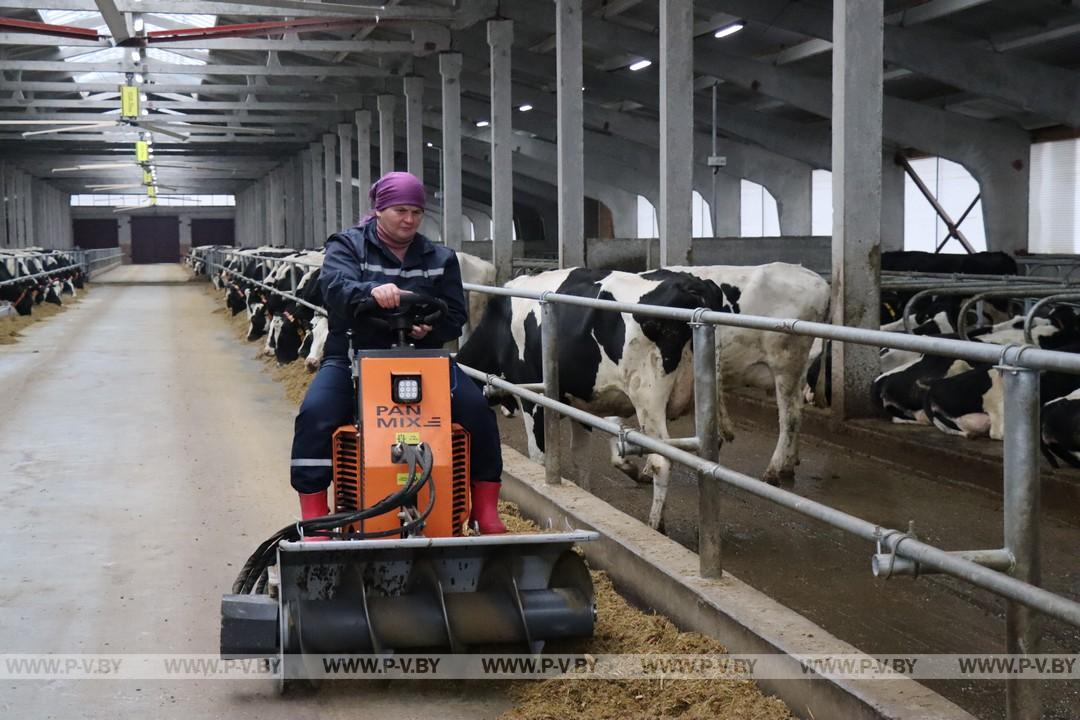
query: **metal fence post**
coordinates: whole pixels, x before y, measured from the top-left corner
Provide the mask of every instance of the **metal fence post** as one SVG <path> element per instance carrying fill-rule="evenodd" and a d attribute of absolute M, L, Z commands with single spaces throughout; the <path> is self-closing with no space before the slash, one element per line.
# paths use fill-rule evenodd
<path fill-rule="evenodd" d="M 560 398 L 559 387 L 559 371 L 556 334 L 557 333 L 556 304 L 541 300 L 541 343 L 544 396 L 557 402 Z M 544 412 L 544 442 L 545 476 L 547 484 L 554 485 L 561 484 L 561 437 L 558 413 L 547 408 Z"/>
<path fill-rule="evenodd" d="M 694 322 L 692 326 L 695 411 L 695 430 L 698 441 L 698 453 L 701 458 L 713 462 L 719 461 L 719 439 L 717 409 L 717 360 L 715 340 L 715 325 Z M 719 515 L 721 503 L 719 481 L 710 474 L 698 472 L 699 496 L 699 555 L 700 571 L 703 577 L 719 577 L 722 573 L 722 553 Z"/>
<path fill-rule="evenodd" d="M 1006 366 L 999 368 L 1003 378 L 1005 420 L 1003 458 L 1004 478 L 1004 546 L 1014 557 L 1013 577 L 1036 586 L 1041 583 L 1039 522 L 1040 498 L 1039 449 L 1040 443 L 1040 372 L 1025 368 Z M 1034 654 L 1038 652 L 1041 636 L 1040 619 L 1037 612 L 1010 600 L 1006 607 L 1006 652 L 1012 654 Z M 1035 681 L 1009 678 L 1006 682 L 1006 720 L 1037 720 L 1042 714 L 1038 686 Z"/>
<path fill-rule="evenodd" d="M 290 278 L 290 291 L 292 294 L 296 294 L 298 280 L 297 277 L 297 264 L 294 262 L 290 262 L 289 274 Z"/>

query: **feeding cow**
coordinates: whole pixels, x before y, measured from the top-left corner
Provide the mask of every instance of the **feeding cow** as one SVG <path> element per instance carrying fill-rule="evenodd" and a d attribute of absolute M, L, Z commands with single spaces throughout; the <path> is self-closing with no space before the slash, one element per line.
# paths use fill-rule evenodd
<path fill-rule="evenodd" d="M 661 320 L 647 316 L 563 305 L 556 309 L 560 390 L 563 401 L 599 415 L 635 416 L 643 432 L 662 439 L 668 438 L 667 419 L 687 413 L 694 400 L 690 327 L 684 322 Z M 621 272 L 573 268 L 520 277 L 507 283 L 508 288 L 550 292 L 616 301 L 687 308 L 707 307 L 715 310 L 734 311 L 721 289 L 714 283 L 684 273 L 668 272 L 648 277 Z M 461 363 L 487 373 L 501 375 L 515 384 L 542 381 L 540 338 L 542 323 L 539 301 L 495 296 L 488 303 L 483 317 L 456 357 Z M 646 473 L 653 477 L 654 493 L 648 521 L 653 528 L 659 528 L 670 475 L 670 462 L 656 454 L 646 456 Z M 543 409 L 522 400 L 521 406 L 531 458 L 541 461 L 545 447 Z"/>

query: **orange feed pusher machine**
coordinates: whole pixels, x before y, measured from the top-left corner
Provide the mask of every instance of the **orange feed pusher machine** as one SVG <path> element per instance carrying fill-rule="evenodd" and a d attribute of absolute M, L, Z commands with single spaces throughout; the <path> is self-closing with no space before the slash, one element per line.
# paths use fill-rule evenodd
<path fill-rule="evenodd" d="M 393 312 L 371 307 L 370 312 L 398 334 L 399 343 L 393 349 L 355 352 L 353 362 L 357 423 L 337 429 L 333 443 L 333 514 L 287 526 L 259 546 L 222 602 L 221 655 L 225 658 L 281 658 L 282 680 L 297 669 L 288 659 L 313 655 L 432 651 L 463 652 L 471 646 L 500 647 L 509 652 L 539 652 L 546 640 L 592 636 L 595 614 L 594 588 L 583 558 L 573 548 L 575 543 L 597 539 L 597 533 L 584 531 L 480 536 L 466 534 L 470 511 L 469 436 L 450 416 L 450 355 L 440 350 L 419 350 L 406 345 L 405 334 L 414 324 L 430 324 L 446 308 L 437 298 L 402 293 L 402 306 Z M 304 541 L 303 536 L 326 535 L 320 542 Z"/>

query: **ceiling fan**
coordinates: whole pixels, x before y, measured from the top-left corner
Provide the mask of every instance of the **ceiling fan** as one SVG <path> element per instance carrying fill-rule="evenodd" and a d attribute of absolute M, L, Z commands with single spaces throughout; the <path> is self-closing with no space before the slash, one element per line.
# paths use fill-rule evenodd
<path fill-rule="evenodd" d="M 247 127 L 243 126 L 188 122 L 183 120 L 160 120 L 158 115 L 151 119 L 140 114 L 140 93 L 138 85 L 126 84 L 119 87 L 121 95 L 121 115 L 119 119 L 94 121 L 91 115 L 85 120 L 0 120 L 0 126 L 54 126 L 47 129 L 26 131 L 21 133 L 24 138 L 39 135 L 112 127 L 160 133 L 186 142 L 191 135 L 163 127 L 167 125 L 196 130 L 205 129 L 228 130 L 236 134 L 275 135 L 274 128 Z"/>

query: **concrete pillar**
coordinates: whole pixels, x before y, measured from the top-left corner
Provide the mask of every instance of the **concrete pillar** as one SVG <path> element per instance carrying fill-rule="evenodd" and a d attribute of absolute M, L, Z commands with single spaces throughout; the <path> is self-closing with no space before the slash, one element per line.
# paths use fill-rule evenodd
<path fill-rule="evenodd" d="M 122 261 L 125 265 L 131 263 L 132 242 L 131 221 L 130 215 L 122 214 L 119 219 L 118 226 L 118 242 L 122 255 Z"/>
<path fill-rule="evenodd" d="M 285 231 L 285 200 L 284 177 L 283 169 L 279 167 L 270 172 L 266 179 L 267 201 L 266 214 L 268 225 L 268 236 L 270 243 L 274 246 L 286 246 Z"/>
<path fill-rule="evenodd" d="M 801 172 L 789 172 L 768 185 L 773 189 L 778 209 L 778 218 L 781 235 L 808 236 L 812 234 L 812 170 L 808 167 Z"/>
<path fill-rule="evenodd" d="M 395 156 L 394 152 L 395 130 L 394 118 L 396 99 L 393 95 L 379 95 L 377 101 L 379 120 L 380 177 L 395 170 Z"/>
<path fill-rule="evenodd" d="M 9 196 L 7 190 L 7 178 L 9 163 L 0 158 L 0 247 L 9 247 L 12 245 L 10 232 L 8 227 L 9 215 L 8 211 L 9 203 Z"/>
<path fill-rule="evenodd" d="M 1029 238 L 1030 146 L 1025 150 L 1008 153 L 1003 148 L 999 154 L 992 148 L 983 152 L 978 164 L 983 167 L 972 172 L 979 181 L 987 250 L 1011 252 L 1028 249 Z M 1015 158 L 1010 162 L 1003 161 L 1010 156 Z"/>
<path fill-rule="evenodd" d="M 693 122 L 693 4 L 680 0 L 660 0 L 660 194 L 659 219 L 661 264 L 666 265 L 681 265 L 689 262 L 692 232 Z"/>
<path fill-rule="evenodd" d="M 560 268 L 585 265 L 584 210 L 584 144 L 582 78 L 582 0 L 556 0 L 556 35 L 558 194 L 558 227 L 557 231 Z"/>
<path fill-rule="evenodd" d="M 880 242 L 882 215 L 883 28 L 883 4 L 878 0 L 833 0 L 833 48 L 832 151 L 833 183 L 832 299 L 833 323 L 875 329 L 879 326 L 880 270 Z M 878 348 L 833 342 L 832 409 L 836 420 L 872 415 L 875 410 L 867 389 L 880 370 Z"/>
<path fill-rule="evenodd" d="M 310 147 L 311 154 L 312 176 L 311 181 L 312 197 L 311 220 L 312 224 L 313 244 L 307 247 L 322 247 L 328 235 L 326 226 L 325 199 L 324 151 L 321 143 L 312 143 Z"/>
<path fill-rule="evenodd" d="M 443 213 L 443 236 L 445 244 L 452 249 L 460 251 L 463 238 L 462 194 L 461 106 L 460 93 L 460 74 L 462 66 L 462 55 L 458 53 L 442 53 L 439 57 L 439 68 L 442 80 L 442 142 L 441 155 L 442 175 L 440 179 Z"/>
<path fill-rule="evenodd" d="M 339 228 L 349 228 L 356 224 L 357 218 L 354 214 L 354 202 L 356 191 L 353 182 L 352 140 L 355 133 L 353 124 L 347 123 L 340 123 L 338 127 L 339 170 L 340 178 L 339 193 L 340 201 Z"/>
<path fill-rule="evenodd" d="M 324 197 L 325 236 L 328 236 L 339 231 L 342 227 L 339 223 L 339 218 L 337 202 L 339 193 L 337 186 L 337 136 L 331 133 L 323 134 L 324 159 L 323 157 L 324 177 L 323 189 Z"/>
<path fill-rule="evenodd" d="M 286 245 L 292 248 L 298 248 L 303 247 L 304 228 L 303 201 L 303 172 L 301 160 L 299 155 L 293 155 L 288 161 L 286 168 L 286 211 L 285 215 Z"/>
<path fill-rule="evenodd" d="M 512 130 L 511 53 L 513 38 L 513 20 L 492 20 L 487 23 L 488 42 L 490 46 L 491 104 L 490 130 L 491 140 L 491 190 L 493 249 L 493 262 L 496 268 L 496 281 L 501 285 L 512 277 L 513 195 L 512 154 L 511 144 Z"/>
<path fill-rule="evenodd" d="M 714 200 L 712 194 L 713 188 L 711 182 L 707 191 L 699 191 L 710 204 L 710 209 L 713 220 L 713 229 L 714 237 L 739 237 L 741 233 L 741 179 L 721 173 L 715 173 L 715 180 L 716 195 Z"/>
<path fill-rule="evenodd" d="M 424 178 L 424 168 L 423 111 L 423 100 L 424 78 L 419 76 L 409 76 L 404 79 L 404 87 L 406 102 L 406 134 L 407 170 L 423 182 Z"/>
<path fill-rule="evenodd" d="M 312 150 L 308 148 L 300 152 L 302 183 L 302 203 L 303 207 L 302 216 L 302 241 L 299 247 L 306 248 L 312 248 L 317 247 L 315 238 L 314 207 L 314 184 L 313 175 Z"/>
<path fill-rule="evenodd" d="M 883 153 L 882 166 L 882 205 L 881 228 L 881 252 L 904 250 L 905 182 L 904 168 L 896 163 L 892 152 L 887 150 Z"/>
<path fill-rule="evenodd" d="M 181 257 L 188 255 L 191 251 L 192 243 L 191 217 L 186 215 L 181 215 L 179 219 L 179 239 L 180 253 Z"/>
<path fill-rule="evenodd" d="M 363 217 L 370 209 L 369 191 L 372 183 L 371 174 L 371 112 L 367 110 L 355 111 L 355 124 L 357 136 L 357 173 L 358 193 L 357 218 Z"/>

